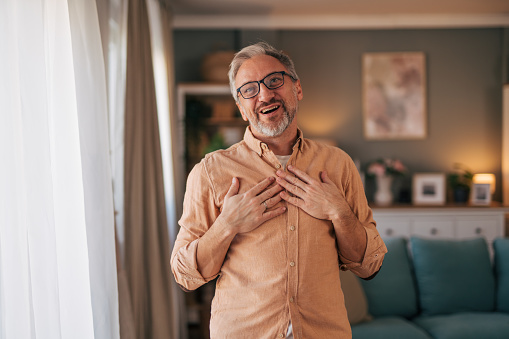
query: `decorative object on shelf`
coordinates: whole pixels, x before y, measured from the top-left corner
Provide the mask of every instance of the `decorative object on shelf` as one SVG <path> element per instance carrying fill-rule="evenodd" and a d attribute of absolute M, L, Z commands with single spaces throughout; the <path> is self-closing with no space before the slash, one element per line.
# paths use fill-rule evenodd
<path fill-rule="evenodd" d="M 473 176 L 472 181 L 475 184 L 489 184 L 490 186 L 490 193 L 492 196 L 495 192 L 496 185 L 495 187 L 496 180 L 495 175 L 491 173 L 478 173 Z"/>
<path fill-rule="evenodd" d="M 478 173 L 473 176 L 472 181 L 472 188 L 471 201 L 472 205 L 482 205 L 486 206 L 491 204 L 492 196 L 495 192 L 495 181 L 496 183 L 495 175 L 491 173 Z"/>
<path fill-rule="evenodd" d="M 447 176 L 448 185 L 451 190 L 452 194 L 453 201 L 456 203 L 464 203 L 468 202 L 470 195 L 470 191 L 472 183 L 473 178 L 473 174 L 471 170 L 464 165 L 457 163 L 454 166 L 455 172 L 449 173 Z"/>
<path fill-rule="evenodd" d="M 201 74 L 204 80 L 209 82 L 224 83 L 228 83 L 228 76 L 229 66 L 234 56 L 235 52 L 233 51 L 215 51 L 206 54 L 202 59 L 201 68 Z"/>
<path fill-rule="evenodd" d="M 375 203 L 382 206 L 384 205 L 388 205 L 392 204 L 394 199 L 392 191 L 392 187 L 393 177 L 386 175 L 376 176 L 376 183 L 377 187 L 376 191 L 374 195 Z"/>
<path fill-rule="evenodd" d="M 397 175 L 403 175 L 407 170 L 401 161 L 396 159 L 379 159 L 369 164 L 366 173 L 371 176 L 375 177 L 377 187 L 374 196 L 375 203 L 378 205 L 388 205 L 392 204 L 394 199 L 392 191 L 392 187 L 393 177 Z"/>
<path fill-rule="evenodd" d="M 417 205 L 444 205 L 446 201 L 446 175 L 443 173 L 416 173 L 413 177 L 413 203 Z"/>
<path fill-rule="evenodd" d="M 491 203 L 491 191 L 490 186 L 492 186 L 488 183 L 473 183 L 472 186 L 472 192 L 471 203 L 472 205 L 485 206 L 489 206 Z"/>
<path fill-rule="evenodd" d="M 427 133 L 426 120 L 426 82 L 425 55 L 421 52 L 405 52 L 403 53 L 368 53 L 363 55 L 363 96 L 364 130 L 365 139 L 371 140 L 394 139 L 424 139 Z"/>

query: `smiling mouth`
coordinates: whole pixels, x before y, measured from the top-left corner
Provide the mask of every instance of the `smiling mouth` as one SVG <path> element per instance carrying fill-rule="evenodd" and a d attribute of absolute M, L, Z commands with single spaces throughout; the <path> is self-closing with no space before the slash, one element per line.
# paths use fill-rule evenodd
<path fill-rule="evenodd" d="M 272 106 L 268 108 L 261 110 L 261 113 L 264 114 L 269 114 L 277 110 L 278 108 L 279 110 L 280 105 L 274 105 L 276 106 Z"/>

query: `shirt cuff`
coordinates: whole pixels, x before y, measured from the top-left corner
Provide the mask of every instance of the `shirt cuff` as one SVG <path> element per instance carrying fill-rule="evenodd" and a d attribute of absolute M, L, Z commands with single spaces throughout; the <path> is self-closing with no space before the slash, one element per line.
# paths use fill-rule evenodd
<path fill-rule="evenodd" d="M 365 278 L 371 276 L 379 270 L 382 264 L 385 253 L 387 253 L 387 249 L 376 228 L 374 227 L 366 227 L 367 243 L 365 254 L 361 262 L 354 262 L 344 257 L 340 253 L 340 260 L 342 264 L 339 268 L 344 271 L 350 270 L 360 277 Z"/>

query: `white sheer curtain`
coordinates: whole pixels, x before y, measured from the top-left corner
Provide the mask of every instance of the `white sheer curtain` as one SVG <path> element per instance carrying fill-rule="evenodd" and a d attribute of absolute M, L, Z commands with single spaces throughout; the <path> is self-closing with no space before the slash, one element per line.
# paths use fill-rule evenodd
<path fill-rule="evenodd" d="M 0 157 L 2 163 L 0 167 L 0 339 L 51 338 L 118 338 L 118 304 L 114 240 L 113 205 L 109 156 L 105 75 L 95 0 L 1 0 L 0 5 Z"/>
<path fill-rule="evenodd" d="M 124 127 L 125 105 L 126 76 L 127 22 L 127 0 L 100 0 L 104 2 L 109 2 L 108 26 L 103 32 L 107 29 L 108 34 L 102 38 L 108 42 L 107 58 L 109 107 L 110 131 L 110 139 L 114 202 L 118 249 L 120 253 L 119 260 L 123 266 L 125 252 L 124 207 L 124 189 L 123 185 L 124 177 Z"/>

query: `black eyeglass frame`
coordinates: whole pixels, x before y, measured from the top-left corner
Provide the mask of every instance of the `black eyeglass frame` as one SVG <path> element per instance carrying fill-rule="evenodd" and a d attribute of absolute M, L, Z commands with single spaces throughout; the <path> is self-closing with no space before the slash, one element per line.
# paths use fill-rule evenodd
<path fill-rule="evenodd" d="M 273 72 L 267 75 L 262 79 L 259 81 L 254 81 L 248 82 L 237 88 L 237 95 L 241 95 L 244 99 L 250 99 L 256 97 L 260 92 L 260 84 L 264 84 L 267 89 L 271 90 L 279 88 L 283 86 L 284 84 L 284 75 L 286 75 L 290 77 L 294 82 L 298 80 L 295 78 L 290 74 L 285 71 L 279 71 L 277 72 Z M 281 84 L 279 86 L 275 87 L 269 87 L 265 84 L 264 80 L 273 75 L 275 74 L 280 74 L 283 76 L 283 80 Z M 255 82 L 258 86 L 258 91 L 254 95 L 247 98 L 243 96 L 243 95 L 240 90 L 243 87 L 250 84 L 254 84 Z"/>

